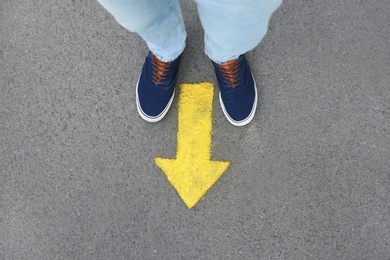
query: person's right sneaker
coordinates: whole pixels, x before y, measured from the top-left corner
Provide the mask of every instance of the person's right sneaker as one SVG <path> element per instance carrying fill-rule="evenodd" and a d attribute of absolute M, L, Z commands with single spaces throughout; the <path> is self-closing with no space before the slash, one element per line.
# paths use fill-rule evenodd
<path fill-rule="evenodd" d="M 220 65 L 212 61 L 218 81 L 220 102 L 223 112 L 230 123 L 236 126 L 242 126 L 248 124 L 253 119 L 257 104 L 257 95 L 256 84 L 246 59 L 244 55 L 240 55 L 239 58 L 225 62 Z"/>
<path fill-rule="evenodd" d="M 158 59 L 154 53 L 150 52 L 146 59 L 137 84 L 136 96 L 137 107 L 140 117 L 149 122 L 156 122 L 162 119 L 168 111 L 172 103 L 175 92 L 175 87 L 180 61 L 180 56 L 172 62 L 164 62 Z"/>

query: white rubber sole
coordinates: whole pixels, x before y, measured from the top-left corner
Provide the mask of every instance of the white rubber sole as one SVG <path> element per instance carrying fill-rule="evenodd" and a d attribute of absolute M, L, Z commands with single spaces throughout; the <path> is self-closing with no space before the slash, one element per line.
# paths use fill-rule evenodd
<path fill-rule="evenodd" d="M 164 118 L 164 117 L 167 113 L 169 109 L 172 104 L 175 94 L 175 89 L 167 105 L 162 112 L 158 115 L 153 117 L 148 115 L 142 110 L 139 99 L 138 90 L 139 78 L 137 84 L 136 89 L 136 99 L 137 109 L 139 114 L 141 118 L 148 122 L 153 122 L 151 123 L 157 122 Z"/>
<path fill-rule="evenodd" d="M 253 106 L 251 112 L 247 118 L 243 120 L 239 121 L 232 119 L 226 110 L 226 109 L 222 100 L 221 96 L 221 92 L 219 90 L 219 99 L 222 110 L 225 116 L 230 123 L 235 126 L 242 126 L 246 125 L 251 122 L 254 117 L 257 106 L 258 95 L 257 92 L 257 88 L 255 80 L 252 75 L 253 80 L 254 82 L 255 94 L 255 98 Z"/>

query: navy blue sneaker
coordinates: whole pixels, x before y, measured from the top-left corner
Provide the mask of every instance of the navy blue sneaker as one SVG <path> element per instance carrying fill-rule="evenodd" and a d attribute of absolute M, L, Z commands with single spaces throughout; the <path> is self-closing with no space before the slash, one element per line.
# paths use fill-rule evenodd
<path fill-rule="evenodd" d="M 156 122 L 162 119 L 168 111 L 172 103 L 175 92 L 175 85 L 179 68 L 180 56 L 172 62 L 164 62 L 158 59 L 154 54 L 150 52 L 146 59 L 137 84 L 136 93 L 137 108 L 140 116 L 145 120 L 149 122 Z"/>
<path fill-rule="evenodd" d="M 256 84 L 246 59 L 244 55 L 240 55 L 238 59 L 225 62 L 220 65 L 214 62 L 213 63 L 218 82 L 220 103 L 223 111 L 226 117 L 230 123 L 236 126 L 242 126 L 248 124 L 253 119 L 257 104 L 257 93 Z"/>

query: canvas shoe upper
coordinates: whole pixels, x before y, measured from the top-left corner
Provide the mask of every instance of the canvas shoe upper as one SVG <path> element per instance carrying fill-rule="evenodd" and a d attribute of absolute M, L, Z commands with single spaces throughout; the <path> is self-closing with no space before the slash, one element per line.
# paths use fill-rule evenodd
<path fill-rule="evenodd" d="M 229 122 L 236 126 L 242 126 L 248 124 L 253 119 L 257 104 L 257 95 L 256 84 L 246 59 L 244 55 L 240 55 L 237 59 L 225 62 L 220 65 L 214 62 L 212 62 L 214 66 L 219 88 L 219 97 L 221 106 L 224 113 Z"/>
<path fill-rule="evenodd" d="M 149 122 L 156 122 L 162 119 L 166 114 L 172 103 L 175 92 L 175 87 L 180 61 L 180 56 L 172 62 L 164 62 L 158 59 L 151 51 L 146 58 L 137 84 L 136 93 L 137 108 L 140 116 L 145 120 Z"/>

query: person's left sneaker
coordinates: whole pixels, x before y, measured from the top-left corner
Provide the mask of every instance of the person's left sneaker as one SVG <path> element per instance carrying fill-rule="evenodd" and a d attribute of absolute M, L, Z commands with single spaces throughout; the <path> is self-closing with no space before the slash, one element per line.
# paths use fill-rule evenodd
<path fill-rule="evenodd" d="M 239 58 L 225 62 L 220 65 L 212 61 L 218 81 L 219 90 L 219 98 L 222 109 L 226 117 L 230 123 L 236 126 L 242 126 L 248 124 L 253 119 L 257 104 L 257 93 L 256 84 L 246 59 L 244 55 L 240 55 Z"/>
<path fill-rule="evenodd" d="M 172 103 L 175 92 L 175 87 L 180 61 L 180 56 L 172 62 L 164 62 L 158 59 L 154 53 L 150 52 L 146 59 L 137 84 L 136 96 L 137 107 L 140 117 L 149 122 L 156 122 L 161 120 L 167 113 Z"/>

